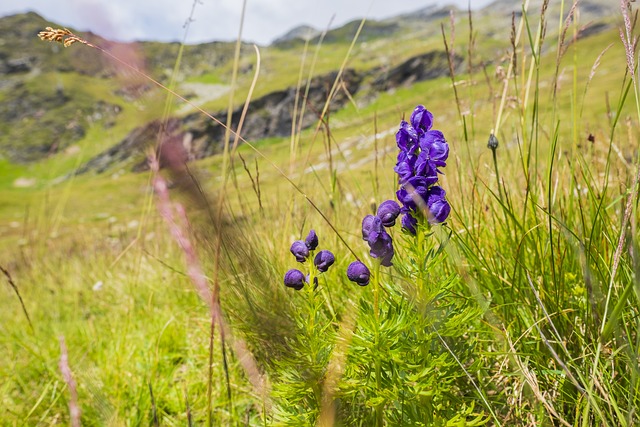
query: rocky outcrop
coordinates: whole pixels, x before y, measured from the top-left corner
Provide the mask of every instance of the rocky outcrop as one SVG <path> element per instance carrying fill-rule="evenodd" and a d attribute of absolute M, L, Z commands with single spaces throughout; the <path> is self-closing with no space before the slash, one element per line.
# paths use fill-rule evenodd
<path fill-rule="evenodd" d="M 164 126 L 158 121 L 153 121 L 132 131 L 122 142 L 102 153 L 78 169 L 79 174 L 91 171 L 101 173 L 115 163 L 128 162 L 133 164 L 132 169 L 137 172 L 146 168 L 145 151 L 157 143 L 158 135 L 162 135 L 163 143 L 158 151 L 161 167 L 176 160 L 187 161 L 203 158 L 219 153 L 223 147 L 225 135 L 225 127 L 198 113 L 194 113 L 182 118 L 172 118 Z M 285 136 L 291 133 L 296 93 L 296 87 L 291 87 L 284 90 L 273 92 L 251 102 L 241 132 L 244 139 L 256 140 L 268 137 Z M 308 127 L 317 121 L 337 77 L 337 71 L 312 79 L 309 85 L 305 114 L 301 121 L 302 128 Z M 344 106 L 349 100 L 349 93 L 357 93 L 363 77 L 352 70 L 346 69 L 340 77 L 337 90 L 330 100 L 330 111 L 336 111 Z M 242 110 L 242 106 L 232 113 L 231 128 L 237 130 Z M 222 123 L 226 123 L 227 119 L 226 111 L 212 114 Z"/>
<path fill-rule="evenodd" d="M 385 91 L 396 87 L 409 86 L 414 83 L 421 81 L 432 79 L 449 75 L 449 68 L 448 59 L 446 53 L 442 51 L 434 51 L 413 57 L 396 67 L 381 70 L 372 83 L 372 88 L 376 91 Z M 452 59 L 453 66 L 455 71 L 462 64 L 463 58 L 455 54 Z"/>

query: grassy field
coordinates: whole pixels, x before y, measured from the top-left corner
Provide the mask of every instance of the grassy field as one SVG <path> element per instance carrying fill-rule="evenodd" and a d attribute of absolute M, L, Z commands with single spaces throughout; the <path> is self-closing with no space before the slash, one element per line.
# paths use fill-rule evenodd
<path fill-rule="evenodd" d="M 0 348 L 5 361 L 0 368 L 1 425 L 131 425 L 410 425 L 441 426 L 506 425 L 631 426 L 639 423 L 640 383 L 638 194 L 640 98 L 635 58 L 615 27 L 588 37 L 573 39 L 584 23 L 569 21 L 565 27 L 533 7 L 515 22 L 513 44 L 478 35 L 470 48 L 468 17 L 458 17 L 455 35 L 445 20 L 448 47 L 472 63 L 470 72 L 418 83 L 355 102 L 292 138 L 276 138 L 239 145 L 237 151 L 191 163 L 187 172 L 179 170 L 135 174 L 117 169 L 104 174 L 57 179 L 122 137 L 138 113 L 132 109 L 121 112 L 131 119 L 105 136 L 98 127 L 79 142 L 80 153 L 54 156 L 30 165 L 0 164 L 0 260 L 1 268 Z M 380 266 L 362 239 L 361 220 L 383 201 L 396 198 L 396 131 L 419 103 L 434 113 L 434 127 L 445 134 L 451 151 L 439 181 L 452 208 L 445 224 L 419 224 L 417 236 L 389 227 L 395 251 L 392 267 Z M 301 69 L 291 66 L 293 56 L 308 74 L 315 46 L 309 46 L 304 64 L 299 50 L 269 50 L 253 97 L 296 83 Z M 348 43 L 319 47 L 315 71 L 320 74 L 346 65 L 367 68 L 367 59 L 382 45 L 356 42 L 350 53 Z M 334 252 L 336 263 L 322 275 L 310 261 L 300 265 L 288 250 L 294 240 L 304 239 L 312 228 L 319 237 L 319 247 Z M 431 27 L 397 48 L 395 62 L 444 45 Z M 294 267 L 319 279 L 317 287 L 306 285 L 299 292 L 283 286 L 284 273 Z M 371 269 L 371 282 L 362 287 L 348 280 L 345 272 L 356 257 Z M 252 75 L 242 75 L 234 99 L 237 104 L 247 96 Z M 201 76 L 193 82 L 224 84 L 232 71 L 227 74 Z M 162 97 L 146 100 L 150 116 L 161 113 Z M 30 188 L 15 188 L 16 179 L 27 176 L 37 180 Z M 483 35 L 491 22 L 480 19 L 472 23 Z M 492 130 L 499 141 L 495 151 L 486 147 Z M 622 14 L 616 24 L 633 38 L 634 28 L 625 27 Z M 256 57 L 242 54 L 240 65 L 254 62 Z M 215 100 L 207 108 L 223 108 L 223 100 Z M 511 29 L 505 24 L 503 38 L 507 41 Z"/>

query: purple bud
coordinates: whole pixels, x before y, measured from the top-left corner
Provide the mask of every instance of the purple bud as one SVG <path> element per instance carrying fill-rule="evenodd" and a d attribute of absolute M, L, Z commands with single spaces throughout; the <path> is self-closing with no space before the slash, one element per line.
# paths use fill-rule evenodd
<path fill-rule="evenodd" d="M 311 229 L 309 233 L 305 240 L 306 247 L 310 250 L 314 250 L 317 248 L 318 244 L 318 238 L 316 234 L 315 230 Z"/>
<path fill-rule="evenodd" d="M 396 219 L 400 213 L 400 207 L 395 201 L 391 200 L 386 200 L 380 204 L 377 211 L 377 215 L 381 220 L 382 224 L 386 227 L 391 227 L 395 225 Z"/>
<path fill-rule="evenodd" d="M 314 263 L 319 272 L 326 272 L 331 265 L 335 262 L 335 257 L 330 251 L 326 250 L 322 250 L 315 256 Z"/>
<path fill-rule="evenodd" d="M 347 276 L 349 280 L 356 283 L 361 286 L 365 286 L 369 284 L 370 276 L 370 272 L 366 265 L 359 261 L 354 261 L 348 266 L 347 271 Z"/>
<path fill-rule="evenodd" d="M 285 286 L 299 290 L 303 288 L 305 280 L 304 274 L 299 270 L 295 269 L 291 269 L 285 273 L 284 282 Z"/>
<path fill-rule="evenodd" d="M 441 223 L 445 221 L 449 215 L 451 208 L 445 197 L 446 193 L 440 186 L 434 186 L 430 188 L 426 201 L 430 213 L 429 222 L 430 224 L 437 223 Z"/>
<path fill-rule="evenodd" d="M 306 259 L 309 255 L 309 249 L 304 241 L 298 240 L 291 245 L 290 252 L 295 256 L 297 261 L 302 263 L 306 261 Z"/>

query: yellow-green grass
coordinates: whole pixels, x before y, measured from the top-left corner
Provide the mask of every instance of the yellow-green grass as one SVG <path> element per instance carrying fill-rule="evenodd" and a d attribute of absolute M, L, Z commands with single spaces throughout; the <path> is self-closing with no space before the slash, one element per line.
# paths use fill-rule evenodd
<path fill-rule="evenodd" d="M 237 241 L 253 248 L 256 258 L 254 267 L 223 278 L 221 303 L 238 336 L 252 340 L 256 355 L 266 351 L 256 323 L 272 308 L 268 321 L 291 321 L 292 313 L 305 304 L 305 295 L 285 291 L 280 281 L 285 270 L 297 266 L 288 252 L 290 242 L 314 227 L 321 237 L 321 246 L 333 250 L 339 262 L 329 275 L 334 308 L 343 316 L 358 299 L 373 300 L 370 291 L 347 283 L 342 272 L 353 257 L 326 223 L 270 163 L 275 163 L 314 201 L 357 255 L 366 260 L 368 250 L 360 238 L 360 221 L 375 202 L 394 197 L 395 127 L 420 102 L 435 113 L 435 127 L 446 133 L 452 153 L 442 181 L 454 210 L 449 223 L 464 259 L 459 263 L 454 249 L 431 276 L 452 275 L 459 277 L 457 291 L 464 300 L 493 303 L 491 311 L 471 328 L 488 340 L 492 331 L 504 339 L 486 343 L 477 356 L 486 365 L 485 376 L 477 378 L 503 422 L 551 422 L 552 418 L 518 365 L 524 358 L 556 408 L 576 403 L 558 396 L 567 376 L 547 352 L 533 324 L 550 328 L 535 298 L 527 290 L 526 272 L 541 289 L 542 301 L 553 305 L 557 290 L 541 286 L 562 284 L 562 294 L 551 315 L 563 328 L 572 353 L 560 355 L 581 380 L 588 380 L 595 348 L 587 342 L 580 353 L 577 342 L 586 337 L 568 327 L 580 306 L 586 311 L 585 284 L 577 241 L 569 235 L 583 224 L 619 224 L 621 203 L 632 174 L 624 156 L 634 156 L 636 117 L 629 120 L 630 139 L 622 120 L 613 136 L 621 154 L 610 157 L 610 191 L 599 212 L 597 196 L 603 189 L 611 129 L 605 96 L 615 112 L 625 76 L 625 56 L 615 30 L 578 41 L 562 59 L 558 100 L 554 106 L 551 91 L 555 68 L 555 45 L 542 58 L 539 79 L 526 105 L 513 104 L 505 109 L 496 158 L 506 194 L 499 196 L 491 154 L 485 145 L 495 121 L 494 103 L 502 88 L 490 66 L 491 93 L 481 72 L 456 77 L 467 138 L 449 79 L 438 79 L 380 95 L 363 109 L 350 106 L 330 117 L 333 171 L 329 171 L 328 144 L 323 128 L 303 131 L 294 165 L 287 138 L 255 142 L 259 155 L 245 145 L 239 149 L 255 179 L 255 160 L 258 164 L 264 211 L 260 211 L 253 188 L 238 159 L 234 161 L 234 177 L 228 186 L 226 218 L 240 236 Z M 208 326 L 206 304 L 199 300 L 185 275 L 186 267 L 154 205 L 148 210 L 149 176 L 126 173 L 118 177 L 89 175 L 30 189 L 3 189 L 2 217 L 21 225 L 2 229 L 2 264 L 11 270 L 35 329 L 31 332 L 11 287 L 3 286 L 2 341 L 14 364 L 5 366 L 2 398 L 13 423 L 35 424 L 68 419 L 67 394 L 57 368 L 57 335 L 65 334 L 86 423 L 101 424 L 148 424 L 152 414 L 148 384 L 152 383 L 156 405 L 164 422 L 184 425 L 186 418 L 185 388 L 198 423 L 205 421 Z M 232 356 L 231 379 L 234 401 L 228 402 L 217 348 L 213 380 L 216 424 L 247 418 L 257 424 L 263 403 Z M 192 165 L 213 202 L 220 190 L 221 157 L 213 157 Z M 604 270 L 610 263 L 619 230 L 611 228 L 594 237 L 594 258 L 586 263 Z M 284 87 L 296 83 L 298 70 L 293 66 L 278 76 L 267 68 L 282 69 L 287 52 L 268 58 L 263 83 L 267 87 Z M 202 262 L 208 275 L 213 273 L 212 237 L 201 225 L 201 214 L 185 200 L 194 220 Z M 34 174 L 47 182 L 73 162 L 55 157 L 35 166 Z M 318 71 L 336 69 L 347 50 L 321 51 Z M 511 84 L 509 94 L 521 100 L 529 68 L 529 62 L 518 64 L 517 88 Z M 609 42 L 615 45 L 606 53 L 584 97 L 592 65 Z M 287 383 L 287 376 L 264 361 L 275 385 Z M 550 257 L 567 269 L 557 271 L 563 280 L 551 281 Z M 628 101 L 619 114 L 623 119 L 633 114 L 633 103 Z M 607 389 L 624 406 L 624 390 Z M 511 353 L 505 337 L 524 343 Z M 539 90 L 538 116 L 532 115 L 535 89 Z M 510 397 L 521 402 L 514 414 L 508 412 Z M 621 363 L 611 351 L 601 363 Z M 23 169 L 7 168 L 4 173 L 12 179 Z M 559 239 L 554 253 L 546 233 Z M 575 194 L 579 184 L 591 191 Z M 597 419 L 613 426 L 611 416 Z M 242 317 L 253 309 L 257 319 Z M 92 290 L 97 281 L 103 281 L 101 290 Z M 516 282 L 518 267 L 525 279 Z M 595 136 L 594 144 L 586 140 L 590 132 Z M 395 272 L 383 278 L 399 280 Z M 374 139 L 375 129 L 386 134 Z M 466 253 L 463 245 L 477 245 Z M 532 164 L 525 162 L 531 148 Z M 93 135 L 98 144 L 110 144 Z M 475 408 L 488 416 L 488 408 Z"/>

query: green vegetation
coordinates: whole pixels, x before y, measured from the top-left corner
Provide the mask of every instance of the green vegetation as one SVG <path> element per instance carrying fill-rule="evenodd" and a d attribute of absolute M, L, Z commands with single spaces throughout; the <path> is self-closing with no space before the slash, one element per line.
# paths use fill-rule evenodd
<path fill-rule="evenodd" d="M 210 157 L 190 164 L 189 169 L 135 174 L 117 169 L 101 175 L 65 176 L 86 159 L 121 140 L 144 113 L 146 120 L 162 116 L 163 93 L 154 91 L 122 109 L 113 128 L 94 123 L 78 143 L 79 151 L 54 155 L 34 164 L 0 163 L 0 265 L 10 276 L 1 276 L 0 348 L 7 362 L 0 367 L 1 422 L 7 425 L 68 425 L 73 393 L 59 366 L 63 335 L 84 425 L 505 425 L 636 426 L 640 396 L 638 189 L 639 86 L 628 71 L 625 47 L 616 27 L 575 39 L 583 22 L 569 21 L 565 38 L 558 24 L 561 9 L 552 8 L 544 15 L 533 9 L 514 23 L 522 36 L 509 46 L 510 23 L 490 26 L 492 19 L 484 14 L 472 23 L 478 32 L 470 48 L 468 17 L 458 17 L 453 46 L 448 18 L 444 20 L 450 49 L 465 57 L 464 73 L 417 83 L 365 99 L 366 94 L 293 138 L 272 138 L 241 145 L 235 154 Z M 451 150 L 441 181 L 453 210 L 445 225 L 420 227 L 417 237 L 402 232 L 398 224 L 391 232 L 396 252 L 393 267 L 377 267 L 361 237 L 361 220 L 383 200 L 395 198 L 396 129 L 418 103 L 435 113 L 435 126 L 446 134 Z M 337 69 L 347 55 L 350 41 L 321 44 L 314 69 L 310 69 L 313 45 L 302 62 L 301 46 L 266 50 L 255 96 L 297 84 L 301 64 L 304 76 Z M 336 254 L 336 264 L 319 276 L 318 288 L 306 286 L 299 293 L 282 285 L 284 273 L 292 267 L 315 273 L 309 262 L 299 265 L 288 251 L 292 241 L 316 229 L 321 247 Z M 346 66 L 369 70 L 383 62 L 370 59 L 373 51 L 397 64 L 416 54 L 443 48 L 440 33 L 420 39 L 429 29 L 403 44 L 379 38 L 355 45 Z M 106 79 L 99 85 L 78 74 L 67 74 L 63 90 L 119 104 Z M 362 288 L 347 280 L 345 269 L 357 256 L 371 268 L 372 283 Z M 168 181 L 171 201 L 186 207 L 187 223 L 153 194 L 159 176 Z M 213 84 L 229 81 L 233 64 L 226 62 L 219 69 L 192 77 L 188 81 Z M 215 323 L 216 298 L 202 300 L 197 280 L 205 280 L 211 291 L 218 289 L 223 321 Z M 34 79 L 28 91 L 46 97 L 54 78 Z M 234 99 L 246 97 L 255 67 L 241 75 Z M 175 240 L 177 228 L 194 244 L 195 255 Z M 253 50 L 243 51 L 239 69 L 254 62 Z M 494 153 L 486 146 L 492 129 L 500 142 Z M 21 178 L 34 178 L 35 184 L 20 189 L 14 184 Z M 539 27 L 548 20 L 547 36 L 540 36 Z M 227 96 L 210 104 L 223 107 Z"/>

